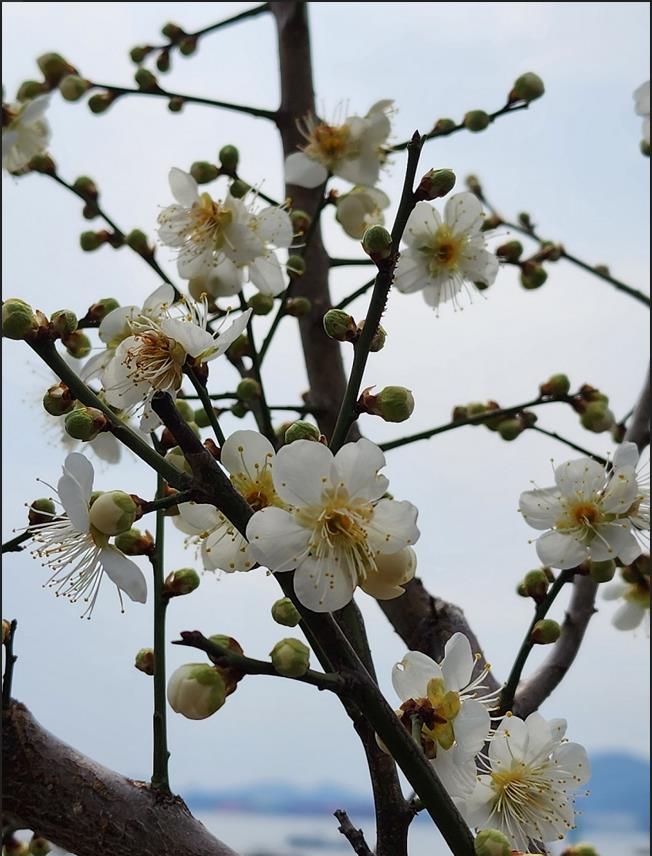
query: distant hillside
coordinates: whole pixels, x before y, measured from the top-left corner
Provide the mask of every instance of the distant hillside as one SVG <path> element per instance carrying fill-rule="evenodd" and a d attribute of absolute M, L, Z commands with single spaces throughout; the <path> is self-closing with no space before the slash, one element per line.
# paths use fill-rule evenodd
<path fill-rule="evenodd" d="M 373 816 L 373 807 L 369 795 L 351 791 L 339 785 L 327 783 L 306 787 L 279 780 L 261 782 L 230 790 L 194 790 L 183 795 L 191 809 L 202 811 L 214 810 L 286 815 L 330 815 L 335 809 L 344 808 L 351 816 L 360 817 Z M 649 761 L 629 754 L 615 751 L 596 754 L 591 757 L 592 775 L 587 787 L 590 795 L 578 798 L 577 807 L 581 814 L 578 818 L 578 827 L 584 829 L 615 824 L 623 829 L 648 831 L 650 823 L 650 768 Z"/>

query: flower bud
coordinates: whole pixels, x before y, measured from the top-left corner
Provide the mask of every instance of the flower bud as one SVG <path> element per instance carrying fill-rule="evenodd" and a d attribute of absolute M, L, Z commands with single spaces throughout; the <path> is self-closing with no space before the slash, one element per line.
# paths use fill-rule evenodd
<path fill-rule="evenodd" d="M 116 97 L 115 95 L 109 92 L 103 92 L 92 95 L 87 102 L 88 106 L 92 113 L 96 114 L 100 114 L 106 111 L 112 104 Z"/>
<path fill-rule="evenodd" d="M 498 425 L 496 429 L 503 440 L 507 441 L 512 441 L 518 437 L 523 431 L 523 425 L 520 419 L 513 417 L 501 421 Z"/>
<path fill-rule="evenodd" d="M 338 341 L 354 341 L 357 337 L 357 328 L 355 320 L 348 313 L 343 310 L 335 309 L 330 309 L 325 314 L 323 318 L 323 326 L 326 333 L 329 337 Z"/>
<path fill-rule="evenodd" d="M 156 66 L 159 71 L 164 73 L 170 70 L 170 54 L 169 50 L 165 49 L 161 51 L 156 59 Z"/>
<path fill-rule="evenodd" d="M 106 242 L 106 233 L 103 232 L 87 231 L 80 234 L 80 246 L 83 251 L 88 252 L 96 250 Z"/>
<path fill-rule="evenodd" d="M 50 323 L 54 332 L 60 337 L 65 337 L 77 329 L 78 319 L 74 312 L 70 310 L 61 310 L 53 312 L 50 318 Z"/>
<path fill-rule="evenodd" d="M 16 99 L 19 102 L 31 101 L 40 95 L 50 91 L 48 84 L 41 81 L 26 80 L 22 83 L 18 89 Z"/>
<path fill-rule="evenodd" d="M 68 75 L 59 82 L 59 90 L 63 98 L 68 101 L 73 102 L 79 100 L 91 86 L 90 82 L 76 75 Z"/>
<path fill-rule="evenodd" d="M 580 416 L 580 422 L 583 427 L 591 432 L 598 433 L 609 431 L 615 422 L 615 417 L 613 413 L 607 406 L 607 402 L 598 400 L 589 402 Z"/>
<path fill-rule="evenodd" d="M 174 113 L 181 112 L 185 104 L 185 100 L 179 96 L 175 96 L 170 98 L 168 102 L 168 110 Z"/>
<path fill-rule="evenodd" d="M 615 561 L 611 560 L 600 561 L 602 562 L 591 561 L 589 571 L 591 577 L 594 581 L 599 583 L 603 582 L 607 582 L 613 579 L 616 569 Z"/>
<path fill-rule="evenodd" d="M 51 852 L 52 848 L 51 844 L 45 837 L 34 834 L 29 843 L 29 852 L 30 856 L 46 856 Z"/>
<path fill-rule="evenodd" d="M 251 186 L 245 182 L 239 179 L 235 179 L 231 184 L 229 190 L 232 197 L 240 199 L 245 196 L 247 192 L 251 189 Z"/>
<path fill-rule="evenodd" d="M 167 693 L 168 702 L 174 711 L 194 720 L 205 719 L 217 711 L 224 703 L 226 697 L 224 680 L 218 671 L 213 666 L 203 663 L 191 663 L 179 667 L 171 676 L 168 682 Z"/>
<path fill-rule="evenodd" d="M 311 423 L 305 421 L 299 420 L 290 425 L 285 432 L 284 439 L 285 444 L 291 443 L 297 440 L 319 441 L 321 436 L 319 429 Z"/>
<path fill-rule="evenodd" d="M 261 392 L 261 386 L 254 378 L 244 378 L 238 385 L 236 389 L 236 393 L 241 401 L 248 401 L 260 398 Z"/>
<path fill-rule="evenodd" d="M 561 398 L 567 396 L 570 390 L 570 380 L 566 375 L 560 373 L 552 376 L 544 383 L 541 384 L 539 388 L 541 395 Z"/>
<path fill-rule="evenodd" d="M 598 851 L 590 844 L 580 842 L 580 843 L 570 845 L 562 852 L 561 856 L 598 856 Z"/>
<path fill-rule="evenodd" d="M 449 118 L 440 118 L 435 124 L 431 133 L 434 135 L 441 136 L 450 134 L 458 127 L 455 121 Z"/>
<path fill-rule="evenodd" d="M 234 145 L 225 145 L 219 150 L 218 157 L 219 161 L 224 172 L 229 173 L 234 173 L 237 169 L 239 161 L 239 151 Z"/>
<path fill-rule="evenodd" d="M 81 406 L 74 409 L 65 415 L 64 427 L 67 434 L 75 439 L 86 441 L 90 441 L 96 438 L 101 431 L 107 426 L 107 419 L 100 410 Z"/>
<path fill-rule="evenodd" d="M 206 161 L 197 161 L 192 164 L 190 168 L 190 173 L 197 183 L 198 184 L 206 184 L 216 179 L 219 175 L 219 171 L 218 167 Z"/>
<path fill-rule="evenodd" d="M 415 192 L 417 200 L 423 200 L 430 201 L 447 195 L 453 188 L 456 182 L 456 175 L 451 169 L 431 169 L 422 178 Z"/>
<path fill-rule="evenodd" d="M 544 268 L 538 263 L 530 261 L 522 262 L 520 276 L 520 282 L 523 288 L 527 290 L 533 290 L 538 288 L 546 282 L 548 275 Z"/>
<path fill-rule="evenodd" d="M 389 258 L 392 254 L 392 238 L 389 232 L 381 225 L 372 225 L 365 230 L 362 239 L 362 248 L 376 264 Z"/>
<path fill-rule="evenodd" d="M 271 660 L 274 667 L 279 674 L 288 677 L 299 677 L 305 674 L 309 667 L 310 655 L 309 649 L 304 643 L 297 639 L 293 638 L 287 638 L 278 642 L 274 647 L 270 653 Z"/>
<path fill-rule="evenodd" d="M 247 306 L 253 310 L 253 314 L 259 316 L 264 316 L 270 313 L 274 307 L 274 296 L 257 292 L 248 299 Z"/>
<path fill-rule="evenodd" d="M 503 259 L 509 262 L 517 262 L 520 258 L 523 252 L 523 246 L 519 240 L 513 240 L 505 243 L 496 248 L 495 252 L 498 258 Z"/>
<path fill-rule="evenodd" d="M 86 334 L 79 330 L 74 331 L 61 339 L 69 355 L 77 359 L 81 359 L 89 355 L 92 347 L 90 340 Z"/>
<path fill-rule="evenodd" d="M 39 56 L 36 61 L 39 68 L 48 84 L 52 87 L 57 86 L 62 79 L 68 75 L 73 74 L 77 74 L 77 70 L 66 61 L 60 54 L 51 52 Z"/>
<path fill-rule="evenodd" d="M 290 217 L 295 235 L 300 235 L 305 233 L 311 224 L 311 217 L 307 212 L 297 209 L 290 212 Z"/>
<path fill-rule="evenodd" d="M 474 840 L 474 847 L 476 856 L 511 856 L 512 852 L 511 844 L 504 834 L 498 830 L 494 829 L 481 829 L 476 836 Z"/>
<path fill-rule="evenodd" d="M 160 90 L 156 76 L 152 72 L 145 68 L 142 67 L 137 69 L 134 75 L 134 78 L 140 90 L 146 92 L 156 92 Z"/>
<path fill-rule="evenodd" d="M 562 245 L 551 241 L 542 241 L 541 246 L 535 257 L 539 261 L 557 261 L 562 257 L 563 251 Z"/>
<path fill-rule="evenodd" d="M 190 475 L 192 474 L 192 470 L 179 446 L 174 446 L 167 451 L 164 456 L 165 460 L 177 469 Z"/>
<path fill-rule="evenodd" d="M 541 568 L 529 571 L 525 576 L 522 582 L 523 589 L 525 593 L 524 596 L 532 597 L 534 601 L 538 603 L 542 601 L 545 597 L 549 587 L 549 580 L 544 570 Z"/>
<path fill-rule="evenodd" d="M 119 307 L 119 302 L 113 298 L 103 298 L 90 306 L 86 315 L 87 319 L 100 323 L 110 312 Z"/>
<path fill-rule="evenodd" d="M 290 255 L 287 260 L 286 267 L 287 273 L 297 277 L 304 275 L 306 269 L 306 265 L 303 257 L 296 255 Z"/>
<path fill-rule="evenodd" d="M 276 601 L 272 606 L 271 610 L 272 618 L 278 623 L 285 626 L 292 627 L 297 626 L 300 621 L 300 615 L 290 598 L 285 597 Z"/>
<path fill-rule="evenodd" d="M 384 388 L 375 396 L 368 390 L 364 390 L 358 403 L 364 412 L 379 416 L 386 422 L 399 423 L 408 419 L 412 414 L 415 404 L 413 396 L 410 390 L 399 386 L 389 386 Z"/>
<path fill-rule="evenodd" d="M 189 594 L 200 586 L 200 579 L 198 573 L 192 568 L 182 568 L 171 573 L 166 577 L 163 588 L 164 595 L 170 598 Z"/>
<path fill-rule="evenodd" d="M 148 257 L 152 255 L 152 250 L 149 244 L 145 233 L 138 229 L 134 229 L 127 234 L 125 238 L 125 243 L 132 249 L 140 255 L 144 257 Z"/>
<path fill-rule="evenodd" d="M 154 650 L 151 648 L 143 648 L 138 651 L 134 661 L 135 668 L 148 675 L 153 676 L 155 672 L 155 659 Z"/>
<path fill-rule="evenodd" d="M 182 55 L 187 56 L 194 54 L 197 48 L 197 37 L 188 36 L 179 41 L 179 50 Z"/>
<path fill-rule="evenodd" d="M 137 508 L 136 504 L 128 493 L 118 490 L 101 493 L 92 504 L 89 511 L 89 522 L 93 528 L 108 536 L 112 536 L 130 530 L 136 518 Z"/>
<path fill-rule="evenodd" d="M 153 552 L 155 545 L 152 535 L 148 531 L 142 532 L 134 527 L 128 530 L 120 533 L 114 538 L 114 546 L 127 556 L 136 556 L 140 555 L 151 556 Z"/>
<path fill-rule="evenodd" d="M 378 352 L 384 347 L 387 335 L 385 329 L 379 324 L 373 337 L 369 347 L 370 352 Z M 357 328 L 360 333 L 364 327 L 364 319 L 358 323 Z"/>
<path fill-rule="evenodd" d="M 10 298 L 2 303 L 2 336 L 15 340 L 21 340 L 27 338 L 38 330 L 39 326 L 37 318 L 33 311 L 31 306 L 18 298 Z"/>
<path fill-rule="evenodd" d="M 31 503 L 28 512 L 28 517 L 29 525 L 32 526 L 51 521 L 54 516 L 56 511 L 54 502 L 48 498 L 39 498 Z"/>
<path fill-rule="evenodd" d="M 555 621 L 551 619 L 541 619 L 535 623 L 530 635 L 530 641 L 536 644 L 550 644 L 556 642 L 561 633 L 560 625 Z"/>
<path fill-rule="evenodd" d="M 167 22 L 161 29 L 161 34 L 171 41 L 175 41 L 186 35 L 184 30 L 178 25 L 172 22 Z"/>
<path fill-rule="evenodd" d="M 240 419 L 244 417 L 249 411 L 249 410 L 245 403 L 241 401 L 238 401 L 233 404 L 230 409 L 231 414 L 235 417 Z"/>
<path fill-rule="evenodd" d="M 463 119 L 463 124 L 466 129 L 472 132 L 479 132 L 485 130 L 491 122 L 490 116 L 484 110 L 473 110 L 466 113 Z"/>
<path fill-rule="evenodd" d="M 303 317 L 309 313 L 312 305 L 310 300 L 308 298 L 301 296 L 296 297 L 292 297 L 285 300 L 284 306 L 286 314 L 298 318 Z"/>
<path fill-rule="evenodd" d="M 539 98 L 543 95 L 545 90 L 543 82 L 539 76 L 531 72 L 527 72 L 517 78 L 508 96 L 508 103 L 513 103 L 517 101 L 523 101 L 528 103 Z"/>
<path fill-rule="evenodd" d="M 43 397 L 42 402 L 45 411 L 51 415 L 58 417 L 71 411 L 75 405 L 75 399 L 66 383 L 61 382 L 49 388 Z"/>
<path fill-rule="evenodd" d="M 132 61 L 136 64 L 142 63 L 151 52 L 152 48 L 146 45 L 144 46 L 136 46 L 130 50 L 130 57 Z"/>

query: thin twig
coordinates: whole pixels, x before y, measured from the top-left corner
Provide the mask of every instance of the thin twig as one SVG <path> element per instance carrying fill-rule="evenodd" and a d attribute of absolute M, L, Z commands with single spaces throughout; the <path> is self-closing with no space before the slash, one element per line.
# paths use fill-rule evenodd
<path fill-rule="evenodd" d="M 3 676 L 2 697 L 2 709 L 7 711 L 11 702 L 11 695 L 13 672 L 14 667 L 17 657 L 13 652 L 13 643 L 18 620 L 15 619 L 10 622 L 10 626 L 7 639 L 3 641 L 6 661 L 5 666 L 5 671 Z"/>
<path fill-rule="evenodd" d="M 366 843 L 362 830 L 354 827 L 347 814 L 344 810 L 339 809 L 332 812 L 339 823 L 338 831 L 349 841 L 354 852 L 359 856 L 373 856 L 373 852 Z"/>

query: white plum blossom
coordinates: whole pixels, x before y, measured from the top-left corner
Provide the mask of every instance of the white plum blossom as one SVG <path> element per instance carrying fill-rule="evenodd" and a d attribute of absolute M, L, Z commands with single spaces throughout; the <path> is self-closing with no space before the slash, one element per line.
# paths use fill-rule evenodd
<path fill-rule="evenodd" d="M 643 118 L 642 131 L 643 141 L 649 148 L 650 142 L 650 81 L 648 80 L 642 84 L 634 91 L 633 96 L 635 104 L 635 111 L 637 115 Z"/>
<path fill-rule="evenodd" d="M 586 559 L 598 562 L 619 558 L 624 564 L 629 564 L 641 554 L 645 531 L 649 532 L 650 508 L 649 486 L 643 485 L 637 476 L 635 468 L 638 461 L 638 451 L 634 443 L 622 443 L 614 454 L 612 467 L 605 467 L 590 458 L 582 458 L 566 462 L 555 469 L 555 487 L 522 492 L 519 502 L 519 509 L 527 523 L 535 529 L 547 531 L 536 539 L 537 553 L 543 564 L 560 569 L 574 568 Z"/>
<path fill-rule="evenodd" d="M 611 618 L 612 623 L 617 629 L 625 631 L 635 630 L 642 625 L 648 638 L 650 633 L 650 555 L 639 556 L 635 564 L 620 569 L 621 578 L 601 587 L 601 592 L 604 599 L 611 601 L 622 601 Z"/>
<path fill-rule="evenodd" d="M 496 695 L 486 692 L 482 682 L 490 669 L 487 665 L 475 678 L 471 677 L 478 658 L 473 656 L 468 637 L 456 632 L 446 643 L 444 657 L 439 664 L 422 652 L 410 650 L 392 670 L 392 684 L 402 702 L 398 715 L 404 724 L 418 739 L 447 791 L 458 807 L 462 807 L 474 789 L 476 781 L 476 765 L 475 758 L 488 738 L 490 729 L 490 710 Z"/>
<path fill-rule="evenodd" d="M 390 200 L 385 193 L 374 187 L 355 186 L 352 190 L 345 194 L 340 195 L 335 199 L 336 209 L 336 218 L 346 233 L 352 238 L 361 239 L 366 229 L 372 225 L 384 225 L 384 216 L 382 211 L 390 205 Z"/>
<path fill-rule="evenodd" d="M 228 193 L 224 201 L 216 201 L 207 193 L 199 193 L 198 185 L 192 176 L 177 168 L 172 168 L 169 175 L 170 186 L 177 203 L 167 207 L 158 217 L 158 236 L 163 243 L 178 250 L 177 263 L 179 275 L 186 280 L 213 277 L 224 283 L 225 293 L 235 293 L 241 289 L 246 270 L 248 279 L 263 293 L 276 296 L 286 288 L 282 270 L 273 248 L 289 248 L 293 239 L 292 223 L 287 212 L 277 207 L 266 207 L 258 213 Z"/>
<path fill-rule="evenodd" d="M 92 521 L 91 504 L 94 474 L 92 465 L 83 454 L 73 452 L 66 457 L 63 467 L 63 476 L 58 480 L 57 493 L 64 513 L 55 515 L 49 521 L 30 527 L 31 539 L 35 545 L 34 556 L 42 559 L 44 565 L 54 571 L 47 585 L 56 588 L 56 594 L 64 596 L 74 603 L 81 599 L 89 604 L 83 615 L 90 616 L 96 601 L 104 572 L 117 587 L 121 604 L 123 591 L 131 600 L 142 603 L 146 601 L 147 588 L 144 575 L 138 566 L 110 543 L 110 537 L 98 530 Z"/>
<path fill-rule="evenodd" d="M 222 446 L 220 460 L 229 473 L 233 485 L 255 511 L 271 506 L 286 507 L 275 491 L 272 477 L 275 455 L 272 445 L 265 437 L 255 431 L 241 430 L 230 435 Z M 228 572 L 250 570 L 256 563 L 246 540 L 237 529 L 220 511 L 210 504 L 182 503 L 179 507 L 180 529 L 200 541 L 204 567 L 208 570 L 222 570 Z"/>
<path fill-rule="evenodd" d="M 590 766 L 585 750 L 581 745 L 564 740 L 566 720 L 546 720 L 535 711 L 525 721 L 509 714 L 500 722 L 490 743 L 485 771 L 480 775 L 465 812 L 467 823 L 476 828 L 493 828 L 501 831 L 509 838 L 514 849 L 527 851 L 529 840 L 546 843 L 560 840 L 574 825 L 574 790 L 590 778 Z"/>
<path fill-rule="evenodd" d="M 289 155 L 285 162 L 285 178 L 288 183 L 309 188 L 314 188 L 324 183 L 330 174 L 346 180 L 355 185 L 370 187 L 377 183 L 381 166 L 385 163 L 388 151 L 385 145 L 391 130 L 389 116 L 393 104 L 392 100 L 381 100 L 373 105 L 364 117 L 354 115 L 346 118 L 342 124 L 330 124 L 320 121 L 312 115 L 307 117 L 299 128 L 307 143 L 302 150 Z"/>
<path fill-rule="evenodd" d="M 328 612 L 339 609 L 349 603 L 357 586 L 362 586 L 368 577 L 383 572 L 378 557 L 397 553 L 417 541 L 419 534 L 416 524 L 417 510 L 411 503 L 383 498 L 389 481 L 378 473 L 386 462 L 381 450 L 367 439 L 344 445 L 335 455 L 323 444 L 301 439 L 283 447 L 277 453 L 272 474 L 275 491 L 288 508 L 270 506 L 256 512 L 249 521 L 247 535 L 252 556 L 275 572 L 295 570 L 294 583 L 295 593 L 302 604 L 315 612 Z"/>
<path fill-rule="evenodd" d="M 496 256 L 486 248 L 485 234 L 482 230 L 484 215 L 481 203 L 473 193 L 463 192 L 451 196 L 445 204 L 443 218 L 430 203 L 423 201 L 417 203 L 407 221 L 403 237 L 408 249 L 402 250 L 395 271 L 394 285 L 401 292 L 406 294 L 422 291 L 427 304 L 437 310 L 442 303 L 451 302 L 457 307 L 459 294 L 466 285 L 475 290 L 473 283 L 482 283 L 488 286 L 494 282 L 499 266 Z"/>
<path fill-rule="evenodd" d="M 21 104 L 2 104 L 2 166 L 10 173 L 16 172 L 27 166 L 31 159 L 45 151 L 50 139 L 50 127 L 43 115 L 49 104 L 50 96 L 46 94 Z"/>

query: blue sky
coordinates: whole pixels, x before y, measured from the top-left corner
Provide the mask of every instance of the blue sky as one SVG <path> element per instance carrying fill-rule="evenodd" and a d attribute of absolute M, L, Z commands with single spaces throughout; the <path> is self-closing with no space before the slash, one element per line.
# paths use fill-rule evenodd
<path fill-rule="evenodd" d="M 649 294 L 649 162 L 638 152 L 641 120 L 634 114 L 632 92 L 649 74 L 649 4 L 638 3 L 315 3 L 310 5 L 317 100 L 322 114 L 331 116 L 342 102 L 361 115 L 378 99 L 395 99 L 394 140 L 402 140 L 445 115 L 459 120 L 468 109 L 498 109 L 518 74 L 535 70 L 546 83 L 546 97 L 480 134 L 458 134 L 427 146 L 421 166 L 455 170 L 459 189 L 469 172 L 480 176 L 488 196 L 508 219 L 528 210 L 542 233 L 589 263 L 608 263 L 614 275 Z M 492 398 L 507 406 L 528 399 L 551 373 L 565 371 L 575 387 L 588 382 L 606 392 L 619 419 L 631 407 L 643 382 L 649 348 L 647 310 L 569 264 L 559 263 L 536 293 L 522 290 L 512 269 L 503 269 L 493 287 L 458 313 L 446 306 L 436 319 L 418 295 L 392 294 L 384 321 L 388 345 L 370 361 L 364 385 L 403 385 L 413 390 L 417 407 L 406 429 L 411 433 L 446 422 L 455 404 Z M 432 592 L 461 604 L 499 678 L 504 678 L 530 618 L 529 604 L 513 595 L 515 584 L 537 562 L 530 531 L 516 511 L 520 491 L 551 482 L 552 466 L 576 454 L 538 434 L 507 444 L 485 429 L 465 429 L 388 453 L 387 473 L 393 495 L 420 507 L 419 573 Z M 26 554 L 5 559 L 3 616 L 19 620 L 15 693 L 47 728 L 104 764 L 136 778 L 149 778 L 151 682 L 131 666 L 136 650 L 151 643 L 150 609 L 130 603 L 124 616 L 108 583 L 89 623 L 42 587 L 48 573 Z M 51 151 L 65 179 L 90 174 L 100 187 L 104 207 L 124 230 L 139 227 L 153 236 L 158 212 L 171 201 L 166 175 L 172 165 L 187 169 L 194 160 L 214 160 L 221 145 L 235 143 L 241 151 L 241 175 L 273 196 L 282 196 L 282 152 L 273 128 L 262 121 L 193 105 L 173 116 L 159 100 L 124 99 L 100 117 L 55 97 L 50 108 Z M 337 702 L 304 686 L 249 677 L 216 716 L 198 723 L 170 714 L 172 787 L 248 782 L 278 775 L 304 783 L 327 779 L 365 789 L 367 780 L 363 757 Z M 19 295 L 48 313 L 67 305 L 80 313 L 98 297 L 114 296 L 123 303 L 141 302 L 159 283 L 150 270 L 126 250 L 80 254 L 77 235 L 88 228 L 76 199 L 41 176 L 3 177 L 3 296 Z M 159 40 L 159 27 L 171 18 L 190 31 L 249 7 L 241 3 L 8 3 L 3 4 L 3 84 L 10 99 L 22 80 L 39 76 L 33 59 L 44 51 L 59 50 L 90 79 L 130 86 L 134 69 L 126 53 L 134 45 Z M 591 623 L 584 646 L 567 680 L 543 708 L 544 715 L 569 719 L 569 737 L 594 750 L 616 747 L 647 755 L 649 710 L 648 653 L 645 637 L 619 633 L 610 626 L 611 604 L 603 605 Z M 38 403 L 50 376 L 18 342 L 3 342 L 4 472 L 3 539 L 24 522 L 23 503 L 48 491 L 34 480 L 57 483 L 64 452 Z M 206 38 L 194 59 L 176 57 L 164 84 L 169 90 L 274 108 L 278 98 L 274 29 L 269 19 L 258 19 Z M 269 618 L 269 607 L 279 594 L 273 579 L 257 574 L 216 577 L 206 574 L 197 593 L 173 603 L 169 611 L 170 636 L 185 628 L 234 635 L 250 655 L 264 658 L 284 631 Z M 301 395 L 307 380 L 296 356 L 297 333 L 289 322 L 269 354 L 267 381 L 271 398 L 284 403 Z M 406 652 L 373 601 L 360 594 L 383 688 L 392 704 L 391 665 Z M 96 486 L 152 495 L 153 477 L 126 456 L 120 469 L 96 465 Z M 562 406 L 542 408 L 539 422 L 604 455 L 614 449 L 608 435 L 588 435 Z M 327 222 L 325 236 L 334 255 L 360 256 L 358 248 Z M 336 271 L 332 285 L 336 301 L 365 280 L 353 269 Z M 398 154 L 380 185 L 396 203 L 405 161 Z M 360 428 L 379 443 L 404 433 L 369 416 Z M 170 570 L 190 563 L 178 533 L 169 526 Z M 170 668 L 194 658 L 174 648 L 169 652 Z M 173 257 L 162 247 L 157 259 L 174 274 Z M 212 364 L 226 386 L 234 385 L 225 365 Z M 351 306 L 354 316 L 365 317 L 362 299 Z M 252 425 L 225 420 L 225 432 Z M 553 616 L 563 618 L 563 597 Z"/>

